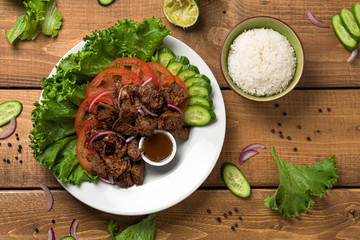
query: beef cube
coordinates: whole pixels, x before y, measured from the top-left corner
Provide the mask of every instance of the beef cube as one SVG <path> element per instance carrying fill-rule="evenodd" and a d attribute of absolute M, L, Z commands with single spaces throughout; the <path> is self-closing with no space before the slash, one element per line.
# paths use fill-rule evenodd
<path fill-rule="evenodd" d="M 104 145 L 103 141 L 99 140 L 97 141 L 93 141 L 91 144 L 91 145 L 96 152 L 100 154 L 101 153 L 105 150 L 104 149 L 105 145 Z"/>
<path fill-rule="evenodd" d="M 124 141 L 117 143 L 115 147 L 115 151 L 114 154 L 115 154 L 117 158 L 122 158 L 127 152 L 127 143 L 126 145 L 125 141 Z M 124 159 L 125 161 L 125 158 Z"/>
<path fill-rule="evenodd" d="M 183 87 L 174 81 L 169 86 L 161 88 L 162 93 L 165 98 L 167 103 L 169 103 L 179 106 L 183 105 L 188 96 L 188 95 L 183 88 Z"/>
<path fill-rule="evenodd" d="M 189 138 L 190 128 L 191 127 L 180 127 L 182 128 L 172 129 L 174 130 L 169 130 L 169 131 L 173 136 L 173 137 L 177 138 L 181 140 L 187 140 Z"/>
<path fill-rule="evenodd" d="M 128 148 L 127 153 L 129 157 L 130 157 L 132 161 L 136 161 L 140 159 L 141 154 L 142 150 L 138 148 L 138 141 L 137 139 L 133 139 L 128 145 Z"/>
<path fill-rule="evenodd" d="M 148 136 L 152 135 L 157 126 L 157 120 L 139 115 L 136 120 L 135 123 L 135 128 L 136 132 L 140 134 L 142 136 Z"/>
<path fill-rule="evenodd" d="M 95 115 L 95 119 L 99 121 L 104 121 L 108 127 L 108 128 L 112 126 L 118 114 L 118 111 L 112 106 L 105 103 L 100 102 L 97 106 L 97 109 Z"/>
<path fill-rule="evenodd" d="M 131 168 L 131 173 L 134 184 L 138 185 L 142 185 L 144 180 L 145 174 L 145 162 L 143 160 L 139 160 L 141 161 L 134 162 Z"/>
<path fill-rule="evenodd" d="M 161 109 L 165 101 L 164 102 L 164 97 L 162 93 L 158 91 L 158 90 L 153 82 L 149 82 L 144 86 L 139 87 L 139 90 L 137 95 L 141 103 L 147 107 L 151 108 L 151 110 L 156 110 L 154 111 Z"/>
<path fill-rule="evenodd" d="M 112 156 L 102 156 L 103 160 L 104 159 L 106 170 L 107 168 L 108 173 L 112 175 L 115 179 L 119 176 L 124 172 L 130 168 L 130 161 L 126 160 L 121 159 L 123 158 L 118 158 L 114 155 L 110 155 Z"/>
<path fill-rule="evenodd" d="M 159 130 L 170 130 L 177 129 L 182 127 L 184 122 L 184 118 L 183 115 L 178 112 L 166 111 L 159 116 L 158 127 Z"/>
<path fill-rule="evenodd" d="M 136 132 L 135 127 L 127 123 L 122 123 L 122 122 L 118 120 L 114 123 L 113 127 L 113 131 L 114 130 L 119 133 L 126 136 L 131 136 L 136 135 Z"/>
<path fill-rule="evenodd" d="M 99 155 L 95 153 L 96 154 L 89 154 L 87 155 L 87 159 L 90 163 L 90 174 L 95 175 L 93 176 L 105 177 L 103 178 L 107 177 L 107 174 L 105 165 L 103 160 L 101 159 Z"/>
<path fill-rule="evenodd" d="M 131 177 L 131 173 L 128 171 L 127 171 L 122 174 L 116 179 L 115 178 L 115 183 L 121 187 L 124 188 L 128 188 L 134 185 L 133 180 Z"/>

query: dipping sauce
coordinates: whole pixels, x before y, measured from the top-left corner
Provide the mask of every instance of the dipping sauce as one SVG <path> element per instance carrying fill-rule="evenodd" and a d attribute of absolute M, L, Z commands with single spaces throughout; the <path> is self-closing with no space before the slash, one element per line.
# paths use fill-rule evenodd
<path fill-rule="evenodd" d="M 164 160 L 170 156 L 173 150 L 173 145 L 170 139 L 165 133 L 160 132 L 156 132 L 150 136 L 145 138 L 144 141 L 142 145 L 144 155 L 150 160 L 156 162 L 160 162 Z"/>

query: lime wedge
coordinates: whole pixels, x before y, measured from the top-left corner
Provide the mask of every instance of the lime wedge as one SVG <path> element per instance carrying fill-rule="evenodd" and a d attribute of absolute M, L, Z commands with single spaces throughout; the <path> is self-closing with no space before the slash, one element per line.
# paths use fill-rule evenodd
<path fill-rule="evenodd" d="M 172 24 L 185 28 L 193 26 L 197 21 L 199 17 L 199 13 L 200 13 L 198 4 L 197 0 L 164 0 L 163 5 L 163 11 L 166 17 Z"/>

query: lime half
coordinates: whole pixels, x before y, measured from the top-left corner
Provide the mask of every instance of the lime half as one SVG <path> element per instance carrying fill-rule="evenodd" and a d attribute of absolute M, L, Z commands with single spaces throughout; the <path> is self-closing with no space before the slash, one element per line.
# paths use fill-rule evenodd
<path fill-rule="evenodd" d="M 166 17 L 172 24 L 185 28 L 193 26 L 197 21 L 199 17 L 199 13 L 200 13 L 198 4 L 197 0 L 164 0 L 163 5 L 163 11 Z"/>

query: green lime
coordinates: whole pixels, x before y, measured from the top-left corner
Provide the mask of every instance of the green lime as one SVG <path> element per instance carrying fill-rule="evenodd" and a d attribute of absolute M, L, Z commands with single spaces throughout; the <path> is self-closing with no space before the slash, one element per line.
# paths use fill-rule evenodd
<path fill-rule="evenodd" d="M 197 0 L 164 0 L 163 5 L 163 11 L 166 17 L 172 24 L 185 28 L 193 26 L 197 21 L 199 17 L 200 12 Z"/>

